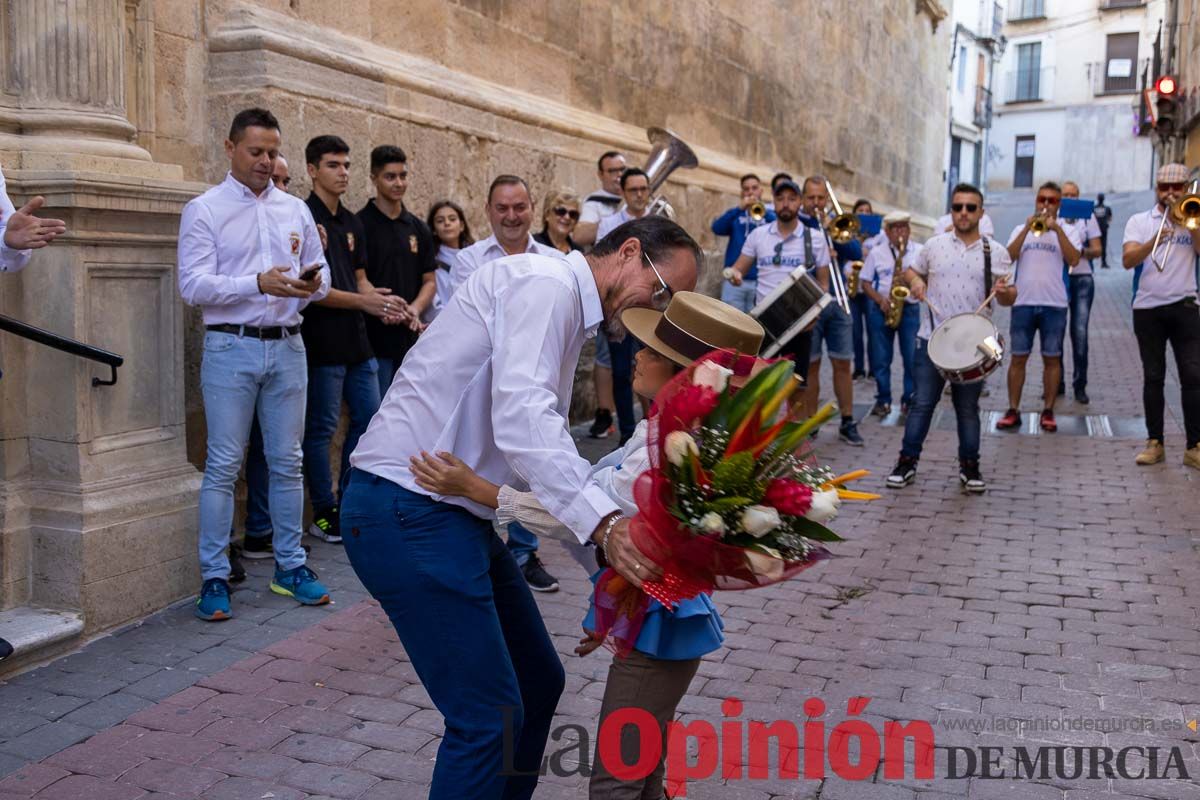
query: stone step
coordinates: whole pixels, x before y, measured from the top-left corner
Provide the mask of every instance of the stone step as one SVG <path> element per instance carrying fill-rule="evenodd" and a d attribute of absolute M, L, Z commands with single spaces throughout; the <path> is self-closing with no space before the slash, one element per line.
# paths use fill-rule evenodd
<path fill-rule="evenodd" d="M 0 676 L 30 664 L 58 654 L 78 644 L 84 629 L 84 622 L 81 613 L 71 611 L 24 606 L 0 611 L 0 637 L 8 642 L 13 648 L 13 653 L 0 662 Z"/>

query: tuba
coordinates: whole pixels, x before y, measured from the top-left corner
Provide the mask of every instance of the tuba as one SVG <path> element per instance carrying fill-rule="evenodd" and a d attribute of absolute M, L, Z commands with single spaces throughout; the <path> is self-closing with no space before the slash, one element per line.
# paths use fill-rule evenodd
<path fill-rule="evenodd" d="M 892 280 L 892 286 L 889 296 L 891 304 L 885 318 L 885 323 L 887 327 L 894 330 L 899 328 L 903 313 L 905 304 L 910 294 L 910 289 L 899 284 L 899 280 L 903 272 L 903 262 L 907 249 L 907 240 L 902 238 L 899 250 L 895 258 Z"/>
<path fill-rule="evenodd" d="M 850 273 L 847 284 L 847 294 L 850 298 L 854 298 L 858 296 L 860 292 L 860 278 L 864 263 L 862 260 L 856 260 L 849 263 Z"/>
<path fill-rule="evenodd" d="M 647 136 L 652 146 L 644 170 L 647 175 L 650 193 L 652 197 L 673 171 L 679 168 L 695 168 L 700 163 L 692 149 L 679 137 L 667 129 L 656 127 L 647 128 Z M 658 195 L 652 200 L 647 209 L 647 215 L 662 215 L 674 220 L 675 212 L 663 195 Z M 619 211 L 626 207 L 623 203 Z"/>

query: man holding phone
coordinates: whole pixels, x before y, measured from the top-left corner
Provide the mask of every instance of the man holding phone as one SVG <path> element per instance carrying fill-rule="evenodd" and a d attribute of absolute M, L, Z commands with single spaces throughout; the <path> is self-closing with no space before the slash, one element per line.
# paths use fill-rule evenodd
<path fill-rule="evenodd" d="M 304 342 L 300 335 L 301 309 L 327 295 L 330 281 L 316 225 L 306 204 L 271 184 L 281 141 L 280 125 L 269 111 L 253 107 L 235 115 L 225 146 L 231 169 L 222 182 L 188 203 L 182 214 L 178 245 L 178 281 L 183 301 L 202 309 L 206 330 L 200 378 L 207 424 L 207 456 L 199 503 L 199 555 L 203 582 L 194 613 L 203 620 L 223 620 L 231 617 L 227 547 L 234 509 L 233 492 L 253 420 L 257 411 L 270 473 L 269 500 L 276 568 L 270 589 L 305 604 L 329 603 L 328 591 L 306 565 L 306 555 L 301 545 L 303 501 L 301 451 L 308 377 Z"/>

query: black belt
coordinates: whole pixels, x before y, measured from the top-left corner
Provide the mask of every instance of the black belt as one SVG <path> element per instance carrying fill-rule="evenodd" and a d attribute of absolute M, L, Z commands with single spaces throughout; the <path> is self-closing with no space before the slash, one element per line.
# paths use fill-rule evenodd
<path fill-rule="evenodd" d="M 299 325 L 287 327 L 279 326 L 261 328 L 257 326 L 229 324 L 216 324 L 205 326 L 208 331 L 226 333 L 263 340 L 273 340 L 300 334 L 301 329 Z"/>

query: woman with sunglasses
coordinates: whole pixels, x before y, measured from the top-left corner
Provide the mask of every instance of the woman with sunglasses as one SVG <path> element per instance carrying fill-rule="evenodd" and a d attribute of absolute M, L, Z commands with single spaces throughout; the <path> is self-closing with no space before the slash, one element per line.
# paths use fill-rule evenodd
<path fill-rule="evenodd" d="M 568 253 L 580 249 L 572 239 L 571 236 L 580 218 L 580 203 L 577 196 L 565 190 L 558 190 L 547 195 L 543 207 L 543 229 L 532 237 L 541 244 L 554 248 L 563 253 Z"/>
<path fill-rule="evenodd" d="M 449 299 L 451 293 L 450 282 L 450 271 L 460 249 L 474 243 L 463 209 L 452 200 L 442 200 L 433 204 L 428 213 L 427 225 L 434 234 L 434 257 L 438 268 L 436 272 L 436 292 L 434 301 L 427 310 L 422 320 L 427 324 L 431 322 Z"/>

